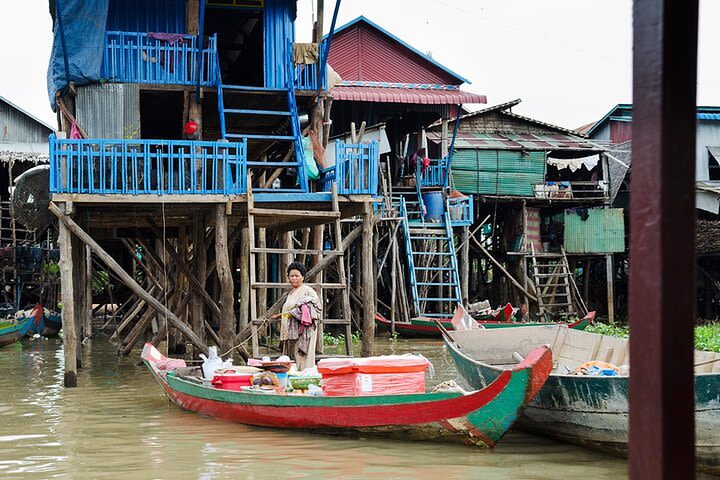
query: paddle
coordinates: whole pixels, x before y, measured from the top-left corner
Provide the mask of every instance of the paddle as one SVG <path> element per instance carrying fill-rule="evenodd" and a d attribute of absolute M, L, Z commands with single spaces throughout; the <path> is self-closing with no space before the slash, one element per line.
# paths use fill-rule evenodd
<path fill-rule="evenodd" d="M 441 332 L 444 337 L 450 342 L 454 343 L 454 339 L 452 338 L 447 330 L 442 323 L 442 322 L 436 319 L 433 319 L 433 321 Z"/>

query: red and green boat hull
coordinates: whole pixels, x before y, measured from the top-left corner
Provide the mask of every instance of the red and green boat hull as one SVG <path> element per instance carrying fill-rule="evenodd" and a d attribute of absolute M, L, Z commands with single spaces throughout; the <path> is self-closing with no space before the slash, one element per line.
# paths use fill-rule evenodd
<path fill-rule="evenodd" d="M 513 370 L 509 370 L 483 389 L 466 395 L 458 393 L 435 393 L 346 397 L 324 397 L 268 395 L 217 389 L 159 368 L 165 361 L 151 354 L 152 345 L 146 345 L 143 358 L 172 401 L 182 408 L 214 418 L 257 426 L 296 429 L 325 433 L 352 433 L 379 434 L 417 440 L 452 440 L 483 447 L 492 447 L 514 424 L 524 407 L 535 396 L 546 380 L 553 365 L 548 347 L 538 348 Z"/>

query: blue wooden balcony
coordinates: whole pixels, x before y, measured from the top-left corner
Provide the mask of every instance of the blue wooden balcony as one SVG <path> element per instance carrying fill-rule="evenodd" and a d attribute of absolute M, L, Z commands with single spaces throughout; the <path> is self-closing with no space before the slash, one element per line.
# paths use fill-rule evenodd
<path fill-rule="evenodd" d="M 49 144 L 50 154 L 50 193 L 67 193 L 104 195 L 121 194 L 132 195 L 153 194 L 158 195 L 177 194 L 192 195 L 215 194 L 226 195 L 246 193 L 247 165 L 247 141 L 229 142 L 158 140 L 58 139 L 51 135 Z"/>
<path fill-rule="evenodd" d="M 335 146 L 335 165 L 321 171 L 323 191 L 329 191 L 333 182 L 337 184 L 337 190 L 338 194 L 346 195 L 350 194 L 357 195 L 363 194 L 377 196 L 378 192 L 379 160 L 378 145 L 377 141 L 361 144 L 352 144 L 336 141 Z"/>
<path fill-rule="evenodd" d="M 449 215 L 452 227 L 465 226 L 470 226 L 474 220 L 474 211 L 473 196 L 466 196 L 468 197 L 448 198 L 447 207 L 449 211 Z"/>
<path fill-rule="evenodd" d="M 319 44 L 319 61 L 313 64 L 300 64 L 295 66 L 294 88 L 297 90 L 307 90 L 312 91 L 323 90 L 327 90 L 327 74 L 323 71 L 322 64 L 322 60 L 324 57 L 326 46 L 326 42 L 324 41 Z"/>
<path fill-rule="evenodd" d="M 200 83 L 204 86 L 215 86 L 218 81 L 217 58 L 217 36 L 208 37 L 206 45 L 199 54 L 196 35 L 154 34 L 135 32 L 109 31 L 106 34 L 105 48 L 101 72 L 102 77 L 112 82 L 153 84 L 196 85 L 198 80 L 198 68 L 202 68 Z"/>
<path fill-rule="evenodd" d="M 442 187 L 447 186 L 448 179 L 447 170 L 448 157 L 444 158 L 438 159 L 430 159 L 430 166 L 420 173 L 420 187 Z"/>

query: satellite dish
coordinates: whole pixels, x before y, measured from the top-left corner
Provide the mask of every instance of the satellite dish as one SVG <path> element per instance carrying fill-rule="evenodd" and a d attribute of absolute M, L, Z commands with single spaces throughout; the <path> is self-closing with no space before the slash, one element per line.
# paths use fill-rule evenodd
<path fill-rule="evenodd" d="M 54 221 L 54 215 L 48 210 L 51 198 L 49 186 L 50 178 L 50 165 L 40 165 L 27 170 L 16 179 L 11 198 L 13 216 L 16 220 L 30 229 L 36 229 L 45 227 Z"/>

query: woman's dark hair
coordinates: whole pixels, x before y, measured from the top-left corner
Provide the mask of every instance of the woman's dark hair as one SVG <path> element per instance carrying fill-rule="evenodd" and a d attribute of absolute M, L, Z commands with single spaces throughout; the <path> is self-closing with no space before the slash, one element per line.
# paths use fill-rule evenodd
<path fill-rule="evenodd" d="M 304 277 L 306 276 L 307 270 L 306 266 L 302 263 L 298 262 L 293 262 L 288 266 L 287 271 L 288 276 L 292 270 L 296 270 L 300 272 L 300 274 Z"/>

